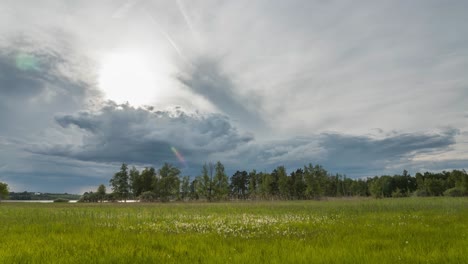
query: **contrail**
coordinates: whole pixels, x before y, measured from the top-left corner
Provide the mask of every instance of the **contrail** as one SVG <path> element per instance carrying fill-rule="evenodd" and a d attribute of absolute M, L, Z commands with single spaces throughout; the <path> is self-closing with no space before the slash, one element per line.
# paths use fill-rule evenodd
<path fill-rule="evenodd" d="M 194 29 L 193 25 L 190 20 L 185 9 L 185 7 L 182 3 L 181 0 L 176 0 L 177 5 L 192 35 L 195 39 L 197 41 L 198 41 L 198 37 Z"/>
<path fill-rule="evenodd" d="M 150 14 L 145 10 L 146 15 L 149 17 L 159 31 L 167 40 L 175 50 L 178 54 L 185 62 L 190 64 L 186 57 L 183 54 L 177 45 L 166 31 L 164 30 L 163 29 L 153 16 Z"/>
<path fill-rule="evenodd" d="M 113 13 L 112 18 L 116 18 L 118 19 L 123 17 L 141 0 L 129 0 L 124 4 L 122 5 Z"/>
<path fill-rule="evenodd" d="M 180 58 L 182 58 L 185 63 L 192 65 L 189 61 L 183 54 L 181 50 L 175 42 L 171 37 L 162 27 L 150 13 L 145 9 L 143 9 L 144 12 L 150 19 L 159 31 L 166 39 L 178 54 Z M 121 18 L 125 16 L 132 8 L 140 2 L 140 0 L 129 0 L 124 4 L 119 7 L 112 15 L 113 18 Z M 182 4 L 177 0 L 177 4 L 180 11 L 193 36 L 196 37 L 193 28 L 189 19 L 185 12 Z"/>

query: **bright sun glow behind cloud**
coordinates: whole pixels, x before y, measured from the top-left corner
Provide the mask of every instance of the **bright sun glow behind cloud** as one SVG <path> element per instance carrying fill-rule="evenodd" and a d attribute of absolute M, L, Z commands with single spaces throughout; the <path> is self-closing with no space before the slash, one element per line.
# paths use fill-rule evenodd
<path fill-rule="evenodd" d="M 133 105 L 141 105 L 155 103 L 162 94 L 164 87 L 168 82 L 164 80 L 168 75 L 167 70 L 162 67 L 162 61 L 155 61 L 151 56 L 140 53 L 126 52 L 116 52 L 110 54 L 102 59 L 99 75 L 99 86 L 104 93 L 106 99 L 112 100 L 118 103 L 123 103 L 128 102 Z"/>

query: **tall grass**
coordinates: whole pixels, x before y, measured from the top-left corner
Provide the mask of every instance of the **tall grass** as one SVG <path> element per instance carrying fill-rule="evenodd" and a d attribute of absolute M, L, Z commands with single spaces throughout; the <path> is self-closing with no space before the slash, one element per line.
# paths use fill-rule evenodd
<path fill-rule="evenodd" d="M 0 263 L 468 263 L 468 198 L 404 198 L 400 199 L 362 199 L 318 201 L 269 202 L 217 203 L 120 204 L 59 204 L 0 203 Z"/>

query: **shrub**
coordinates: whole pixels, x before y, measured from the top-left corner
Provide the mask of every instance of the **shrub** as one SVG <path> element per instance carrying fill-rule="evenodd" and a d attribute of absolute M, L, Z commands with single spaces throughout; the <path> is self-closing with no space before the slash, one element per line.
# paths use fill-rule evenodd
<path fill-rule="evenodd" d="M 55 203 L 67 203 L 70 201 L 67 199 L 62 198 L 58 198 L 53 201 Z"/>
<path fill-rule="evenodd" d="M 142 202 L 152 202 L 156 201 L 157 197 L 156 194 L 150 191 L 145 191 L 147 192 L 143 192 L 139 197 L 139 200 Z"/>
<path fill-rule="evenodd" d="M 458 197 L 467 195 L 467 192 L 463 189 L 459 187 L 454 187 L 456 188 L 447 189 L 444 193 L 443 192 L 444 196 Z"/>
<path fill-rule="evenodd" d="M 114 193 L 109 193 L 107 194 L 106 194 L 104 199 L 108 201 L 109 202 L 118 202 L 118 198 L 116 194 Z"/>
<path fill-rule="evenodd" d="M 99 195 L 97 193 L 89 192 L 91 193 L 85 192 L 80 198 L 78 201 L 78 202 L 83 203 L 89 203 L 98 202 L 99 200 Z"/>
<path fill-rule="evenodd" d="M 395 198 L 407 197 L 407 194 L 403 191 L 398 188 L 396 190 L 392 192 L 392 197 Z"/>
<path fill-rule="evenodd" d="M 425 197 L 430 196 L 428 192 L 425 190 L 420 189 L 416 190 L 413 194 L 414 196 L 421 197 Z"/>

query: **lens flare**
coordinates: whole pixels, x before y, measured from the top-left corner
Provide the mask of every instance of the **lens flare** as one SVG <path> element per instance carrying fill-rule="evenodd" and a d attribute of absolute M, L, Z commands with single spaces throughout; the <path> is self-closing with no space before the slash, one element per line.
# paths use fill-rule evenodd
<path fill-rule="evenodd" d="M 21 70 L 25 71 L 32 70 L 39 70 L 39 63 L 36 57 L 35 56 L 24 53 L 21 53 L 16 56 L 16 67 Z"/>
<path fill-rule="evenodd" d="M 186 166 L 186 162 L 184 158 L 181 154 L 175 147 L 171 147 L 172 152 L 173 152 L 179 161 L 185 166 Z"/>

